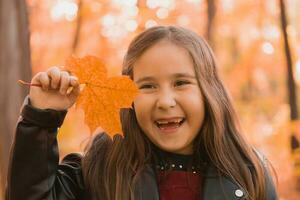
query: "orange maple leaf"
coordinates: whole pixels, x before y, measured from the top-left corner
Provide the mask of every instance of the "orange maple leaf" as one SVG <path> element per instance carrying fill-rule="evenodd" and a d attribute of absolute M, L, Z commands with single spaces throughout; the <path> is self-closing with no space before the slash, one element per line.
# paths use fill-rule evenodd
<path fill-rule="evenodd" d="M 129 77 L 125 76 L 107 77 L 107 70 L 103 62 L 99 58 L 92 56 L 86 56 L 82 58 L 77 58 L 72 56 L 66 60 L 66 68 L 78 77 L 80 84 L 85 84 L 84 90 L 81 93 L 76 102 L 76 107 L 79 107 L 83 109 L 85 114 L 85 122 L 89 127 L 92 133 L 97 127 L 103 128 L 108 134 L 112 136 L 118 133 L 122 133 L 121 129 L 120 116 L 119 114 L 120 108 L 130 108 L 134 99 L 138 93 L 138 90 L 135 84 Z"/>

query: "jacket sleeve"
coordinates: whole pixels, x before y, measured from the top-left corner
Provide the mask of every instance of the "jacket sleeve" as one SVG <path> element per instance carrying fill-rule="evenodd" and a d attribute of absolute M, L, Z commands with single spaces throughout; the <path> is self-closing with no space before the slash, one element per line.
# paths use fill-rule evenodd
<path fill-rule="evenodd" d="M 268 200 L 277 200 L 279 199 L 278 196 L 275 184 L 274 185 L 273 179 L 270 172 L 269 167 L 269 162 L 265 156 L 260 152 L 256 149 L 254 149 L 254 151 L 257 155 L 258 157 L 261 161 L 264 167 L 265 172 L 265 180 L 266 184 L 265 193 L 265 199 Z"/>
<path fill-rule="evenodd" d="M 278 196 L 276 188 L 274 184 L 273 179 L 270 174 L 269 170 L 267 168 L 266 173 L 266 193 L 265 191 L 266 196 L 266 200 L 277 200 L 279 199 Z"/>
<path fill-rule="evenodd" d="M 28 97 L 25 100 L 21 110 L 21 115 L 17 123 L 14 139 L 11 149 L 6 189 L 5 200 L 56 200 L 83 199 L 84 191 L 83 181 L 81 173 L 81 156 L 78 154 L 70 154 L 65 157 L 59 166 L 59 154 L 56 136 L 58 129 L 62 124 L 67 111 L 58 111 L 49 109 L 43 110 L 32 107 Z"/>

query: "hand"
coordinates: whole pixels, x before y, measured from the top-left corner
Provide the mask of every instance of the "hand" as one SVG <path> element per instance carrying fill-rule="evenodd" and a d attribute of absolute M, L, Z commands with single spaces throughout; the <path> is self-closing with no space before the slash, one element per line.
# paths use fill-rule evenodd
<path fill-rule="evenodd" d="M 67 72 L 62 70 L 57 67 L 51 67 L 45 72 L 40 72 L 35 75 L 31 80 L 31 84 L 39 84 L 43 87 L 33 87 L 35 86 L 30 87 L 29 97 L 32 105 L 34 107 L 41 109 L 65 110 L 71 107 L 75 102 L 80 93 L 80 89 L 78 79 L 76 76 L 72 76 Z M 73 87 L 72 91 L 70 87 Z"/>

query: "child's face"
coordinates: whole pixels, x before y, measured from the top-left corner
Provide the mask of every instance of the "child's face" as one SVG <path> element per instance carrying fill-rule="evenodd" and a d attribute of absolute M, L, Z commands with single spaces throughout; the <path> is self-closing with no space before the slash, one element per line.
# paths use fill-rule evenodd
<path fill-rule="evenodd" d="M 184 154 L 192 154 L 193 148 L 193 141 L 200 129 L 203 122 L 204 114 L 204 105 L 201 92 L 196 79 L 192 61 L 187 51 L 167 41 L 161 41 L 146 51 L 137 61 L 134 65 L 133 72 L 134 80 L 141 92 L 134 101 L 135 110 L 138 122 L 143 131 L 147 136 L 155 145 L 164 150 L 175 153 Z"/>

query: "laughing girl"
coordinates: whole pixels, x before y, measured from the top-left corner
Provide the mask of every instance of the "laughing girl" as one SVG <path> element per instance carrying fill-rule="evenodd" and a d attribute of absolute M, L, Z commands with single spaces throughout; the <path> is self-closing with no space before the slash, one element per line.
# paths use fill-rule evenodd
<path fill-rule="evenodd" d="M 218 75 L 216 63 L 213 53 L 207 43 L 195 33 L 183 28 L 171 26 L 158 26 L 144 31 L 131 42 L 123 63 L 123 75 L 127 75 L 138 85 L 139 93 L 133 103 L 133 109 L 121 109 L 121 119 L 124 136 L 117 135 L 112 139 L 105 133 L 99 133 L 87 147 L 84 155 L 69 154 L 59 163 L 57 140 L 57 130 L 62 124 L 67 111 L 74 103 L 80 92 L 77 78 L 55 67 L 34 76 L 31 82 L 42 84 L 42 88 L 32 87 L 26 99 L 17 125 L 15 138 L 11 153 L 10 168 L 6 196 L 8 200 L 31 199 L 63 200 L 80 199 L 129 200 L 222 200 L 227 199 L 272 200 L 279 199 L 268 169 L 268 161 L 243 139 L 238 119 L 229 97 Z M 69 86 L 75 87 L 71 94 L 66 94 Z"/>

